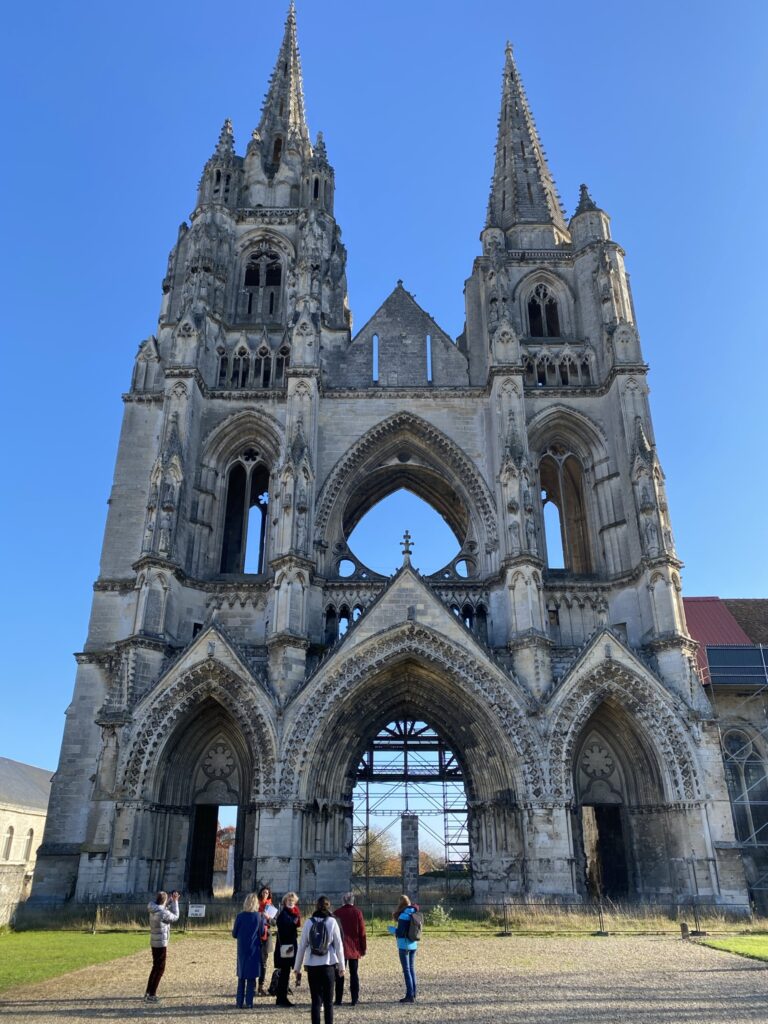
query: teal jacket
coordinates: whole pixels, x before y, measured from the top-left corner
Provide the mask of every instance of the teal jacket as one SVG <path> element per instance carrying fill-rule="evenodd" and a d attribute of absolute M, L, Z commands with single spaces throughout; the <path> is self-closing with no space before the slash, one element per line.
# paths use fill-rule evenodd
<path fill-rule="evenodd" d="M 419 945 L 418 941 L 412 941 L 405 937 L 399 937 L 398 931 L 407 933 L 408 924 L 410 920 L 411 915 L 419 909 L 417 905 L 412 904 L 404 909 L 398 918 L 398 925 L 392 925 L 388 926 L 388 931 L 397 937 L 397 945 L 398 949 L 413 951 L 417 950 Z"/>

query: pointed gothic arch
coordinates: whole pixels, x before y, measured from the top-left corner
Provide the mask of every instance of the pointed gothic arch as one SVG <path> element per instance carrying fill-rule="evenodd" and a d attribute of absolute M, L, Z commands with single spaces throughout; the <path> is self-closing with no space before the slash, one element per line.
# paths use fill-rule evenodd
<path fill-rule="evenodd" d="M 126 792 L 134 799 L 153 799 L 159 764 L 178 723 L 183 721 L 206 701 L 212 700 L 225 709 L 237 724 L 253 757 L 248 800 L 255 799 L 257 795 L 268 796 L 274 792 L 277 745 L 273 706 L 267 695 L 212 657 L 176 678 L 170 678 L 148 693 L 137 706 L 135 716 L 137 723 L 132 740 L 123 757 L 120 772 Z"/>
<path fill-rule="evenodd" d="M 539 743 L 526 717 L 530 701 L 520 686 L 503 673 L 498 674 L 430 627 L 407 623 L 369 638 L 325 663 L 306 685 L 290 713 L 283 748 L 285 754 L 278 789 L 283 797 L 322 792 L 330 799 L 342 799 L 351 792 L 351 771 L 357 766 L 352 753 L 348 765 L 337 753 L 344 746 L 341 729 L 350 730 L 350 749 L 359 745 L 361 732 L 395 710 L 398 702 L 413 701 L 417 692 L 430 704 L 435 726 L 441 729 L 459 756 L 465 756 L 471 796 L 477 800 L 493 800 L 504 794 L 522 802 L 541 796 L 545 789 Z M 392 680 L 400 677 L 409 679 L 409 689 L 393 688 Z M 333 757 L 322 755 L 330 743 L 337 752 Z M 309 723 L 305 711 L 312 711 Z"/>
<path fill-rule="evenodd" d="M 423 418 L 407 412 L 400 412 L 382 421 L 367 431 L 334 466 L 324 483 L 318 498 L 315 522 L 317 539 L 327 545 L 326 571 L 330 570 L 333 553 L 343 550 L 348 535 L 362 516 L 380 500 L 402 487 L 412 491 L 437 509 L 452 528 L 464 550 L 475 555 L 495 550 L 498 545 L 496 501 L 473 461 L 453 440 Z"/>
<path fill-rule="evenodd" d="M 664 800 L 670 803 L 697 799 L 700 794 L 695 755 L 683 725 L 684 720 L 675 704 L 675 699 L 662 684 L 646 674 L 632 671 L 612 658 L 607 658 L 595 668 L 578 669 L 567 677 L 550 702 L 551 721 L 549 747 L 552 793 L 556 797 L 572 800 L 574 795 L 572 772 L 574 749 L 588 720 L 604 702 L 608 701 L 628 716 L 659 768 Z"/>

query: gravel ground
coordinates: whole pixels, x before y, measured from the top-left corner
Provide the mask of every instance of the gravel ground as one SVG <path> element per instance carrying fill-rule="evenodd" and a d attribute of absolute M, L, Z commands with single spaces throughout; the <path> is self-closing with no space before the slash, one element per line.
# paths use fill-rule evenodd
<path fill-rule="evenodd" d="M 336 1024 L 360 1024 L 397 1021 L 481 1024 L 498 1021 L 523 1024 L 733 1024 L 768 1021 L 768 970 L 764 964 L 671 938 L 557 938 L 427 937 L 417 955 L 419 998 L 415 1005 L 399 1006 L 403 985 L 393 939 L 374 938 L 361 965 L 361 1003 L 353 1010 L 347 1003 L 336 1011 Z M 11 990 L 0 998 L 0 1019 L 45 1024 L 144 1019 L 167 1023 L 190 1017 L 198 1024 L 244 1015 L 234 1007 L 234 942 L 218 938 L 189 938 L 171 944 L 168 968 L 160 989 L 161 1003 L 152 1007 L 140 1001 L 150 964 L 149 951 L 78 971 L 46 982 Z M 258 999 L 253 1014 L 274 1024 L 309 1023 L 308 991 L 305 978 L 293 1009 L 278 1009 L 272 999 Z"/>

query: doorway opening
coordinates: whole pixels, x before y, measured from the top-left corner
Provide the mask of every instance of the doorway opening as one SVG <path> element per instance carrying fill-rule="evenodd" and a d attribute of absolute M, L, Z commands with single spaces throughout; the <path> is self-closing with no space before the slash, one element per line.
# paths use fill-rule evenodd
<path fill-rule="evenodd" d="M 235 879 L 236 836 L 238 808 L 234 805 L 196 804 L 194 811 L 190 843 L 188 885 L 189 894 L 208 899 L 230 899 L 235 893 Z"/>
<path fill-rule="evenodd" d="M 419 819 L 419 857 L 420 891 L 434 890 L 436 898 L 445 893 L 471 895 L 471 881 L 468 812 L 462 769 L 454 754 L 436 730 L 423 720 L 416 717 L 403 716 L 388 722 L 370 741 L 359 763 L 353 796 L 354 812 L 353 835 L 353 887 L 370 899 L 401 887 L 400 821 L 404 813 L 417 815 Z"/>
<path fill-rule="evenodd" d="M 581 807 L 581 818 L 587 892 L 593 899 L 604 898 L 615 900 L 627 898 L 629 890 L 629 880 L 626 845 L 621 806 L 616 804 L 586 805 Z"/>

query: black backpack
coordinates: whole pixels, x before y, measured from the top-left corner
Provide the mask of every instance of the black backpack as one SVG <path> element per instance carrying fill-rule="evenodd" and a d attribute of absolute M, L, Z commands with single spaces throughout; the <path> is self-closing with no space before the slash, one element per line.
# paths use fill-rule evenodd
<path fill-rule="evenodd" d="M 326 924 L 327 918 L 318 918 L 312 917 L 309 935 L 309 944 L 312 955 L 319 956 L 324 956 L 328 953 L 329 939 L 329 933 Z"/>
<path fill-rule="evenodd" d="M 408 941 L 421 941 L 423 926 L 423 917 L 419 910 L 410 915 L 410 919 L 408 923 L 407 934 Z"/>

